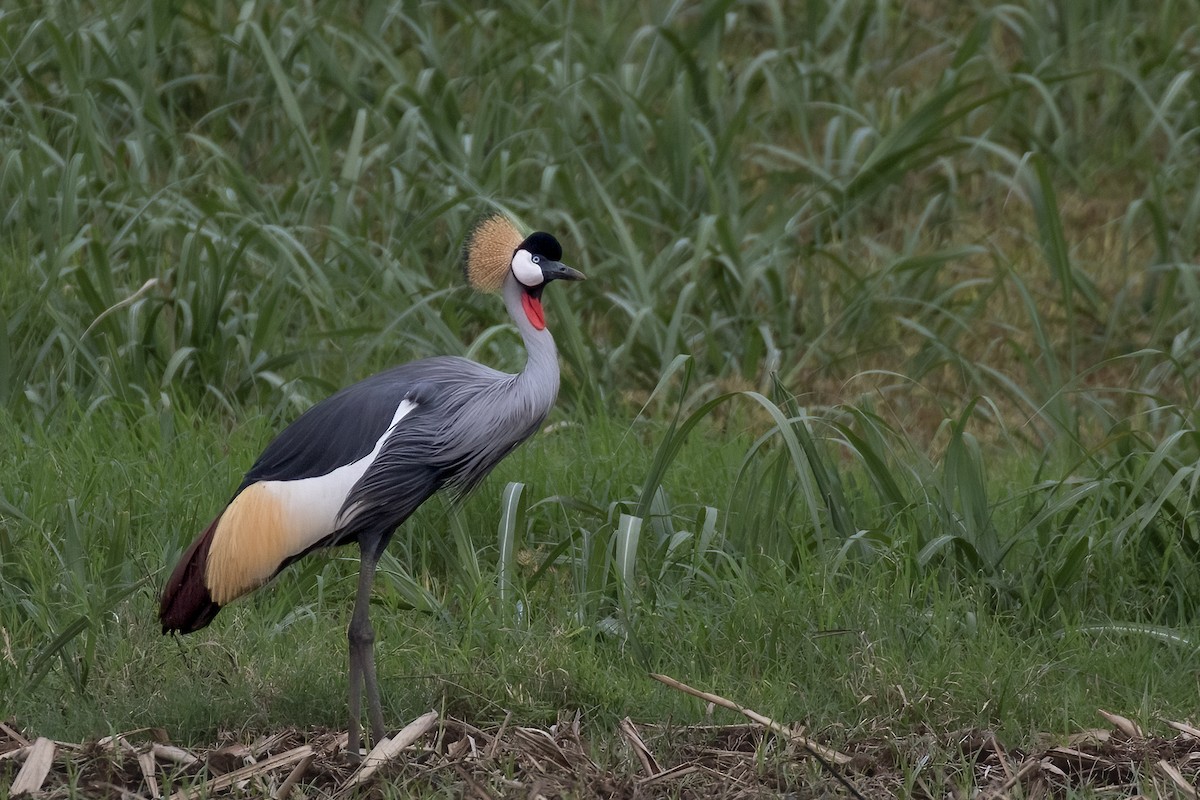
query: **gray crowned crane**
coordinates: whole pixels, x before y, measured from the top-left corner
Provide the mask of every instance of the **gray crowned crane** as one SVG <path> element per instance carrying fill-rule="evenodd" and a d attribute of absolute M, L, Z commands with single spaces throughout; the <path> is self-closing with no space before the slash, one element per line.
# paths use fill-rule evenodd
<path fill-rule="evenodd" d="M 270 443 L 246 475 L 226 506 L 185 552 L 165 586 L 159 607 L 163 632 L 191 633 L 207 626 L 223 606 L 265 584 L 288 565 L 317 548 L 358 543 L 361 569 L 349 628 L 349 755 L 360 754 L 361 694 L 365 686 L 372 737 L 377 744 L 385 733 L 374 659 L 374 633 L 369 617 L 369 601 L 379 558 L 396 529 L 429 497 L 443 487 L 461 497 L 477 485 L 502 459 L 539 429 L 556 399 L 560 379 L 556 345 L 546 326 L 541 298 L 545 285 L 554 280 L 583 280 L 583 274 L 561 263 L 561 244 L 545 231 L 523 236 L 507 217 L 494 214 L 475 223 L 463 247 L 462 262 L 467 283 L 477 291 L 500 294 L 528 352 L 526 366 L 519 374 L 508 374 L 460 357 L 432 357 L 395 367 L 344 389 L 306 411 Z"/>

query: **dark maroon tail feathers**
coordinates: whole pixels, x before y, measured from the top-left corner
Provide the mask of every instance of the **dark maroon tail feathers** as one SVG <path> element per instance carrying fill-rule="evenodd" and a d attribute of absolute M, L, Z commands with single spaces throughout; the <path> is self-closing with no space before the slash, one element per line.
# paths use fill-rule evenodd
<path fill-rule="evenodd" d="M 203 533 L 189 546 L 167 582 L 160 601 L 160 619 L 164 634 L 176 631 L 186 634 L 202 629 L 210 623 L 222 607 L 214 602 L 204 580 L 209 550 L 221 515 L 218 515 Z"/>

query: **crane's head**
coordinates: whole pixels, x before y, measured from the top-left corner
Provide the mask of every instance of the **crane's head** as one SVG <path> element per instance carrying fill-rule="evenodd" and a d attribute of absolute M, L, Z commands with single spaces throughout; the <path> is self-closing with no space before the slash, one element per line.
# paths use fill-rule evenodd
<path fill-rule="evenodd" d="M 506 216 L 495 214 L 481 219 L 473 226 L 465 241 L 462 258 L 464 274 L 470 286 L 478 291 L 490 293 L 500 291 L 510 274 L 523 289 L 522 303 L 530 322 L 539 330 L 545 327 L 540 300 L 543 287 L 552 280 L 583 280 L 585 276 L 580 272 L 561 263 L 562 247 L 552 234 L 539 231 L 524 237 Z"/>

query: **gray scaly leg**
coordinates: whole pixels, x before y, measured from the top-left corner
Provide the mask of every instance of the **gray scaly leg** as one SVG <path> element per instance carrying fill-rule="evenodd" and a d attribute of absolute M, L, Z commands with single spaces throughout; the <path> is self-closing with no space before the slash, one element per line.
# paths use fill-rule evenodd
<path fill-rule="evenodd" d="M 355 604 L 348 631 L 349 653 L 349 722 L 347 752 L 351 758 L 356 759 L 360 756 L 361 710 L 360 702 L 362 689 L 365 683 L 373 745 L 384 739 L 385 731 L 374 660 L 374 632 L 369 617 L 369 603 L 378 561 L 375 543 L 363 544 L 360 559 L 360 571 Z"/>

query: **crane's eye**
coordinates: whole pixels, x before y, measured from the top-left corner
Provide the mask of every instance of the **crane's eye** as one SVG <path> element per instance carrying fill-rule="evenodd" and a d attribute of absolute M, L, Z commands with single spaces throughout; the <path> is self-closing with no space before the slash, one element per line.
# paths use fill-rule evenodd
<path fill-rule="evenodd" d="M 514 275 L 525 287 L 532 287 L 544 283 L 546 279 L 541 267 L 542 258 L 524 249 L 520 249 L 514 254 L 511 264 L 511 268 Z"/>

